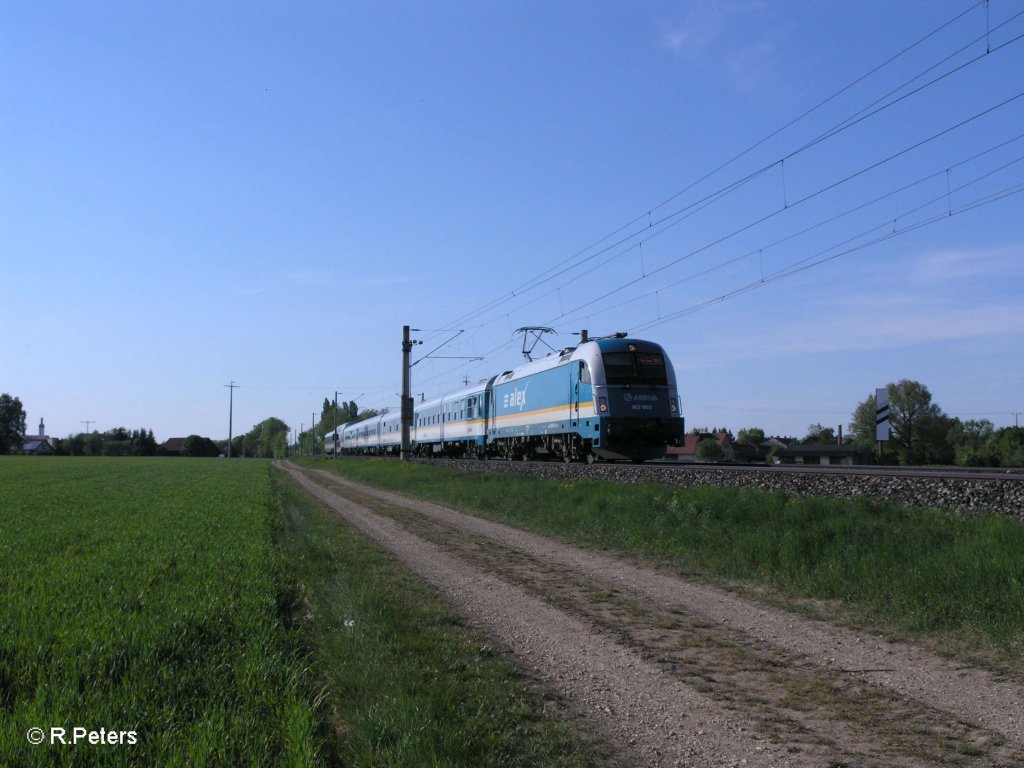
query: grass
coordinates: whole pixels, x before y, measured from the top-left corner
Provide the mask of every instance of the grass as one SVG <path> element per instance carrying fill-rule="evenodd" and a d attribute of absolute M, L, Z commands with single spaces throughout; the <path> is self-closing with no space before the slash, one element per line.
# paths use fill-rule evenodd
<path fill-rule="evenodd" d="M 469 628 L 427 587 L 404 571 L 388 556 L 282 477 L 276 480 L 283 518 L 285 550 L 304 608 L 302 612 L 313 652 L 311 659 L 321 678 L 327 727 L 324 742 L 332 746 L 331 760 L 347 766 L 381 766 L 419 768 L 427 766 L 512 767 L 594 765 L 599 760 L 546 710 L 542 693 L 522 679 L 512 664 L 498 656 L 485 636 Z"/>
<path fill-rule="evenodd" d="M 323 507 L 257 460 L 3 457 L 0 470 L 0 766 L 531 766 L 577 768 L 602 762 L 557 719 L 556 709 L 475 631 L 467 627 L 435 595 Z M 70 740 L 74 729 L 135 732 L 135 744 L 29 744 L 30 728 L 63 728 Z"/>
<path fill-rule="evenodd" d="M 312 683 L 297 632 L 288 629 L 281 611 L 287 584 L 285 563 L 274 542 L 274 500 L 266 463 L 201 460 L 12 457 L 0 460 L 0 710 L 0 757 L 5 765 L 319 765 Z M 94 731 L 135 731 L 136 745 L 29 745 L 26 735 L 30 728 Z"/>
<path fill-rule="evenodd" d="M 769 586 L 788 595 L 841 601 L 864 621 L 968 647 L 982 644 L 985 654 L 1015 664 L 1024 649 L 1024 525 L 996 514 L 965 518 L 932 510 L 913 509 L 863 498 L 857 500 L 804 498 L 780 492 L 766 493 L 743 489 L 681 488 L 658 485 L 632 486 L 600 481 L 549 481 L 503 473 L 469 472 L 428 465 L 369 460 L 320 463 L 349 477 L 460 507 L 520 527 L 560 536 L 587 546 L 614 550 L 644 559 L 666 563 L 688 573 Z"/>

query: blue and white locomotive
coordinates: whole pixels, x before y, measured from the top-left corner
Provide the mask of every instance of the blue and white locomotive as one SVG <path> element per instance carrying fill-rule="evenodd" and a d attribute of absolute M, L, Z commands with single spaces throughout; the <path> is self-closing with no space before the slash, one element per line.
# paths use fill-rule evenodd
<path fill-rule="evenodd" d="M 553 458 L 567 461 L 624 460 L 641 461 L 664 456 L 666 446 L 675 444 L 683 437 L 684 425 L 674 371 L 661 345 L 619 335 L 590 341 L 508 371 L 447 395 L 415 406 L 410 445 L 417 456 L 435 455 L 518 458 Z M 341 453 L 397 454 L 400 442 L 399 414 L 389 413 L 339 428 Z"/>

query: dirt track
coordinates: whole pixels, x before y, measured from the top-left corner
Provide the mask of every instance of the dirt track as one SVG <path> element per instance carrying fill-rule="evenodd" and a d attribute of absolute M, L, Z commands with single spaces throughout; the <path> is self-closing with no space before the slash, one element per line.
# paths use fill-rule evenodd
<path fill-rule="evenodd" d="M 815 766 L 1024 765 L 1024 690 L 985 671 L 959 666 L 913 647 L 817 622 L 601 553 L 589 551 L 432 504 L 354 484 L 328 472 L 303 470 L 287 463 L 283 467 L 303 487 L 433 585 L 464 615 L 488 632 L 527 674 L 543 682 L 565 702 L 570 713 L 625 766 Z"/>

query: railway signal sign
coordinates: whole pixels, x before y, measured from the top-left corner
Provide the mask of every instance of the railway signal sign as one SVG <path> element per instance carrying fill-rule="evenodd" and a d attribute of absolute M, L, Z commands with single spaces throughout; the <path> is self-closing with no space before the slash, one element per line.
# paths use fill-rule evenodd
<path fill-rule="evenodd" d="M 875 393 L 876 411 L 876 440 L 881 442 L 889 440 L 890 420 L 889 395 L 887 388 L 878 388 Z"/>

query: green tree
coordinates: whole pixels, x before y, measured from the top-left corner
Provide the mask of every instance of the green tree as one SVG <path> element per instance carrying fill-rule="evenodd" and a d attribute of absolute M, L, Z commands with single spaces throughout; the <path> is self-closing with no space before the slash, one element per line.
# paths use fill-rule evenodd
<path fill-rule="evenodd" d="M 961 466 L 991 466 L 998 463 L 998 458 L 992 455 L 992 442 L 995 432 L 993 423 L 986 419 L 961 421 L 955 419 L 947 434 L 947 441 L 954 452 L 954 462 Z"/>
<path fill-rule="evenodd" d="M 723 449 L 715 439 L 710 437 L 702 440 L 697 444 L 696 457 L 703 461 L 716 461 L 721 459 L 723 455 Z"/>
<path fill-rule="evenodd" d="M 895 384 L 889 384 L 891 439 L 903 464 L 928 463 L 929 455 L 939 452 L 935 442 L 944 442 L 949 424 L 943 425 L 942 420 L 946 418 L 939 407 L 932 402 L 932 395 L 924 384 L 909 380 L 902 380 Z"/>
<path fill-rule="evenodd" d="M 760 428 L 745 428 L 738 431 L 737 438 L 737 442 L 748 443 L 758 445 L 764 442 L 766 438 L 764 430 Z"/>
<path fill-rule="evenodd" d="M 105 456 L 125 456 L 132 455 L 133 451 L 131 436 L 130 432 L 124 427 L 118 427 L 102 433 L 101 438 L 101 454 Z"/>
<path fill-rule="evenodd" d="M 83 445 L 83 455 L 98 456 L 102 454 L 103 442 L 102 434 L 97 432 L 92 432 L 84 436 Z"/>
<path fill-rule="evenodd" d="M 20 399 L 5 393 L 0 396 L 0 456 L 15 451 L 21 451 L 26 433 L 26 415 Z"/>
<path fill-rule="evenodd" d="M 191 457 L 216 457 L 220 455 L 220 449 L 207 437 L 202 437 L 194 434 L 188 436 L 185 440 L 182 448 L 181 455 Z"/>
<path fill-rule="evenodd" d="M 991 439 L 991 455 L 998 466 L 1007 467 L 1024 467 L 1024 427 L 1005 427 L 994 433 Z"/>
<path fill-rule="evenodd" d="M 947 437 L 955 422 L 943 413 L 937 404 L 932 402 L 932 395 L 924 384 L 909 379 L 886 385 L 889 398 L 890 432 L 889 446 L 902 464 L 946 463 L 952 461 L 953 455 Z M 875 444 L 875 396 L 872 394 L 857 406 L 851 418 L 850 430 L 857 445 L 867 447 Z"/>
<path fill-rule="evenodd" d="M 287 436 L 289 428 L 286 423 L 275 417 L 270 417 L 256 425 L 246 433 L 234 437 L 232 441 L 232 455 L 238 457 L 250 457 L 277 458 L 284 457 L 287 453 Z"/>
<path fill-rule="evenodd" d="M 361 415 L 355 401 L 338 401 L 336 409 L 333 399 L 325 398 L 322 405 L 321 414 L 317 423 L 317 439 L 319 440 L 334 431 L 336 425 L 340 426 L 349 422 L 365 419 L 378 413 L 374 411 L 369 411 Z"/>
<path fill-rule="evenodd" d="M 286 423 L 275 417 L 271 417 L 257 425 L 259 432 L 257 439 L 259 456 L 269 458 L 281 458 L 287 455 L 287 434 L 289 429 Z"/>
<path fill-rule="evenodd" d="M 65 439 L 61 440 L 56 448 L 55 453 L 62 455 L 84 455 L 85 437 L 84 432 L 72 435 L 68 435 Z"/>
<path fill-rule="evenodd" d="M 830 443 L 835 442 L 835 430 L 831 427 L 826 427 L 818 423 L 808 425 L 807 432 L 807 437 L 812 437 L 817 439 L 819 443 Z"/>
<path fill-rule="evenodd" d="M 132 433 L 133 454 L 137 456 L 152 456 L 156 454 L 157 449 L 157 445 L 154 434 L 152 430 L 140 429 Z"/>
<path fill-rule="evenodd" d="M 851 422 L 848 426 L 848 439 L 860 447 L 869 448 L 874 447 L 876 443 L 876 401 L 875 394 L 870 394 L 867 399 L 858 404 L 851 417 Z"/>
<path fill-rule="evenodd" d="M 339 403 L 337 410 L 337 415 L 334 403 L 331 399 L 325 398 L 322 406 L 320 418 L 318 422 L 321 436 L 333 431 L 336 417 L 339 424 L 344 423 L 344 403 Z"/>

